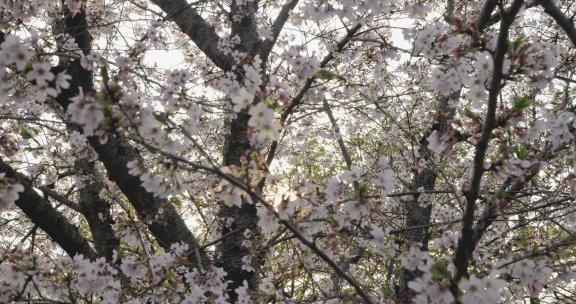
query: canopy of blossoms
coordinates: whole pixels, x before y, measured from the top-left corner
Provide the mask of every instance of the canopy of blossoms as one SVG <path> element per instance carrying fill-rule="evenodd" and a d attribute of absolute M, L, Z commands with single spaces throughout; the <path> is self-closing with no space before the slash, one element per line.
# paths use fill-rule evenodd
<path fill-rule="evenodd" d="M 403 0 L 127 0 L 0 0 L 0 303 L 550 303 L 574 303 L 576 284 L 576 4 L 568 0 L 407 1 Z"/>

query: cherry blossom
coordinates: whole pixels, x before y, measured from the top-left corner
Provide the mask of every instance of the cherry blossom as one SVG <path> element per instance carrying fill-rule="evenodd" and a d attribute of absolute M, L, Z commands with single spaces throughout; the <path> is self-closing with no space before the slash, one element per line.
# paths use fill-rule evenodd
<path fill-rule="evenodd" d="M 41 62 L 39 63 L 34 63 L 32 66 L 32 70 L 26 74 L 27 79 L 33 81 L 34 81 L 40 86 L 46 85 L 47 81 L 51 81 L 54 79 L 54 75 L 50 71 L 51 65 L 47 62 Z"/>
<path fill-rule="evenodd" d="M 427 254 L 420 249 L 421 245 L 417 243 L 412 245 L 408 252 L 404 252 L 400 258 L 402 264 L 405 268 L 413 271 L 417 269 L 418 267 L 422 265 L 426 258 Z"/>
<path fill-rule="evenodd" d="M 289 1 L 200 1 L 168 0 L 137 1 L 20 0 L 0 2 L 0 303 L 70 302 L 79 303 L 492 303 L 563 302 L 576 294 L 574 264 L 576 175 L 575 36 L 574 9 L 569 1 L 401 1 L 311 0 Z"/>
<path fill-rule="evenodd" d="M 252 104 L 253 96 L 247 89 L 243 88 L 241 88 L 231 96 L 232 103 L 234 104 L 233 111 L 235 112 L 239 112 L 244 109 L 248 107 Z"/>
<path fill-rule="evenodd" d="M 63 92 L 62 91 L 62 89 L 68 89 L 70 86 L 69 80 L 73 79 L 72 78 L 72 77 L 64 72 L 61 72 L 56 75 L 55 82 L 56 91 L 59 93 Z"/>
<path fill-rule="evenodd" d="M 465 292 L 461 300 L 466 303 L 486 303 L 483 301 L 490 301 L 495 302 L 500 299 L 500 292 L 506 284 L 503 280 L 493 277 L 487 277 L 480 279 L 473 275 L 468 279 L 459 283 L 459 287 Z"/>
<path fill-rule="evenodd" d="M 97 103 L 97 102 L 93 97 L 84 95 L 83 91 L 80 91 L 80 94 L 70 99 L 72 103 L 68 108 L 68 113 L 73 121 L 83 126 L 84 135 L 89 136 L 95 135 L 95 131 L 100 127 L 100 125 L 104 120 L 104 116 L 101 105 Z"/>
<path fill-rule="evenodd" d="M 32 56 L 32 54 L 27 47 L 17 36 L 11 35 L 7 35 L 4 40 L 0 46 L 2 50 L 3 54 L 8 62 L 15 64 L 18 70 L 23 70 L 28 63 Z M 44 68 L 42 65 L 39 67 Z"/>

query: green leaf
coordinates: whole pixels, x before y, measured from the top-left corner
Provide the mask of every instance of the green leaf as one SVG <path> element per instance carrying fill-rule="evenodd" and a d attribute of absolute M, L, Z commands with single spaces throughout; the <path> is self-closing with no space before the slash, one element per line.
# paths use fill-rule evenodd
<path fill-rule="evenodd" d="M 342 76 L 338 74 L 324 69 L 320 69 L 312 74 L 312 76 L 317 78 L 320 79 L 329 81 L 332 80 L 336 79 L 345 80 Z"/>
<path fill-rule="evenodd" d="M 106 117 L 113 117 L 114 112 L 112 107 L 108 105 L 107 104 L 104 108 L 103 106 L 103 112 Z"/>
<path fill-rule="evenodd" d="M 496 197 L 500 199 L 506 198 L 508 194 L 507 193 L 505 190 L 498 190 L 496 194 Z"/>
<path fill-rule="evenodd" d="M 508 41 L 507 48 L 508 52 L 514 52 L 524 41 L 523 37 L 519 37 L 513 41 Z"/>
<path fill-rule="evenodd" d="M 42 147 L 26 147 L 25 146 L 24 151 L 30 152 L 39 151 L 45 149 Z"/>
<path fill-rule="evenodd" d="M 368 192 L 368 185 L 365 183 L 359 183 L 357 188 L 358 194 L 361 198 L 365 196 Z"/>
<path fill-rule="evenodd" d="M 518 37 L 517 39 L 513 41 L 512 45 L 513 49 L 517 49 L 524 41 L 524 38 L 522 37 Z"/>
<path fill-rule="evenodd" d="M 524 97 L 515 98 L 512 104 L 512 111 L 517 112 L 522 110 L 528 107 L 534 103 L 534 100 L 527 96 L 522 96 Z"/>
<path fill-rule="evenodd" d="M 433 277 L 434 278 L 438 280 L 442 280 L 442 279 L 450 277 L 450 272 L 449 272 L 447 267 L 445 263 L 440 262 L 436 262 L 431 268 L 431 273 Z"/>
<path fill-rule="evenodd" d="M 477 118 L 476 117 L 475 113 L 470 109 L 466 107 L 465 109 L 464 107 L 463 115 L 468 118 L 473 119 Z"/>
<path fill-rule="evenodd" d="M 102 78 L 103 83 L 107 84 L 109 81 L 109 76 L 108 72 L 107 65 L 102 65 L 100 68 L 100 75 Z"/>
<path fill-rule="evenodd" d="M 22 138 L 26 140 L 29 139 L 33 138 L 34 135 L 30 134 L 24 127 L 20 126 L 19 129 L 19 133 Z"/>
<path fill-rule="evenodd" d="M 174 204 L 176 207 L 181 208 L 182 206 L 182 200 L 178 197 L 174 196 L 169 199 L 170 203 Z"/>
<path fill-rule="evenodd" d="M 87 167 L 89 163 L 84 159 L 77 159 L 75 163 L 76 166 L 81 169 L 87 168 Z"/>
<path fill-rule="evenodd" d="M 516 154 L 519 159 L 526 159 L 529 155 L 530 152 L 526 147 L 522 146 L 517 149 Z"/>

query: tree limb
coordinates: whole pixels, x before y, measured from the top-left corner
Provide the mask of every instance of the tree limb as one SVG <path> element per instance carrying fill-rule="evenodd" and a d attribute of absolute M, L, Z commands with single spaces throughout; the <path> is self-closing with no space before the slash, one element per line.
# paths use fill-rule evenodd
<path fill-rule="evenodd" d="M 317 78 L 313 76 L 308 78 L 305 83 L 296 96 L 293 97 L 291 102 L 281 115 L 280 120 L 281 123 L 285 123 L 290 115 L 292 114 L 296 107 L 300 105 L 305 95 L 312 86 L 317 79 Z M 320 68 L 326 67 L 329 62 L 334 58 L 335 54 L 343 51 L 345 47 L 352 39 L 362 26 L 361 24 L 357 24 L 357 25 L 348 30 L 347 34 L 337 43 L 335 50 L 326 55 L 320 64 Z M 278 141 L 274 141 L 271 145 L 267 155 L 267 162 L 269 165 L 273 161 L 278 145 Z"/>
<path fill-rule="evenodd" d="M 150 231 L 162 247 L 169 249 L 172 244 L 182 242 L 188 244 L 190 248 L 189 261 L 193 267 L 209 262 L 207 257 L 203 251 L 198 259 L 193 249 L 200 247 L 198 242 L 175 209 L 167 200 L 159 198 L 148 192 L 142 186 L 139 177 L 130 175 L 127 166 L 128 161 L 141 159 L 136 149 L 130 145 L 121 134 L 110 134 L 106 143 L 101 143 L 97 137 L 87 138 L 90 144 L 98 154 L 100 160 L 105 166 L 109 179 L 113 181 L 127 198 L 130 203 L 135 209 L 140 220 L 147 223 Z M 81 67 L 79 60 L 70 62 L 62 61 L 58 68 L 67 71 L 72 77 L 70 88 L 63 91 L 56 99 L 62 108 L 66 109 L 71 102 L 70 98 L 78 95 L 80 87 L 86 93 L 94 91 L 93 75 Z M 84 53 L 88 53 L 91 48 L 91 39 L 88 29 L 85 12 L 83 10 L 72 17 L 67 17 L 65 21 L 65 31 L 74 38 Z M 165 211 L 158 217 L 158 211 L 161 207 Z"/>
<path fill-rule="evenodd" d="M 285 24 L 289 17 L 290 13 L 295 7 L 300 0 L 290 0 L 286 3 L 284 5 L 278 14 L 271 28 L 272 34 L 272 39 L 266 39 L 263 43 L 261 54 L 263 61 L 265 61 L 276 42 L 278 37 L 282 30 Z"/>
<path fill-rule="evenodd" d="M 466 194 L 466 206 L 463 221 L 462 233 L 458 243 L 454 260 L 456 271 L 454 282 L 458 282 L 463 276 L 467 275 L 468 262 L 471 255 L 474 214 L 476 202 L 480 192 L 480 185 L 484 170 L 484 162 L 491 135 L 496 123 L 497 98 L 500 92 L 503 75 L 502 71 L 504 60 L 508 47 L 508 41 L 509 29 L 522 5 L 524 0 L 515 0 L 512 5 L 508 13 L 503 14 L 500 30 L 498 37 L 496 50 L 493 56 L 493 75 L 490 84 L 487 113 L 484 121 L 481 135 L 476 147 L 473 165 L 473 172 L 468 191 Z"/>
<path fill-rule="evenodd" d="M 538 0 L 538 3 L 543 7 L 545 12 L 553 18 L 556 22 L 565 32 L 574 45 L 576 46 L 576 29 L 573 22 L 556 6 L 552 0 Z"/>
<path fill-rule="evenodd" d="M 0 172 L 5 173 L 7 177 L 14 179 L 24 186 L 24 191 L 19 194 L 19 198 L 15 203 L 26 215 L 32 222 L 48 234 L 49 237 L 55 242 L 71 257 L 80 254 L 89 259 L 94 260 L 97 256 L 96 252 L 91 248 L 88 242 L 79 232 L 76 226 L 72 225 L 69 221 L 46 200 L 35 191 L 31 182 L 27 177 L 17 172 L 0 158 Z"/>
<path fill-rule="evenodd" d="M 218 43 L 221 39 L 215 31 L 193 7 L 184 0 L 152 0 L 152 2 L 162 9 L 179 27 L 202 51 L 210 59 L 220 68 L 225 71 L 231 70 L 232 62 L 229 57 L 221 53 L 218 49 Z"/>
<path fill-rule="evenodd" d="M 337 141 L 339 145 L 341 152 L 346 164 L 348 169 L 350 170 L 352 166 L 352 160 L 349 153 L 341 134 L 340 131 L 339 127 L 330 107 L 326 99 L 324 97 L 323 102 L 324 109 L 328 116 L 333 128 L 337 135 L 338 136 L 339 136 Z"/>

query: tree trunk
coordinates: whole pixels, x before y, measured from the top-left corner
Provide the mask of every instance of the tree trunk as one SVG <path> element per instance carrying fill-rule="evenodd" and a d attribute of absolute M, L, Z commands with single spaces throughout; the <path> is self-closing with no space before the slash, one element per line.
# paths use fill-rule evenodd
<path fill-rule="evenodd" d="M 242 246 L 245 230 L 250 228 L 253 236 L 258 236 L 257 229 L 257 222 L 256 207 L 252 204 L 244 202 L 241 207 L 234 206 L 230 207 L 221 202 L 218 217 L 221 222 L 222 231 L 222 235 L 229 235 L 216 246 L 216 251 L 219 256 L 216 260 L 216 265 L 223 268 L 227 274 L 230 301 L 234 302 L 238 299 L 234 290 L 243 284 L 244 280 L 248 282 L 250 289 L 257 289 L 257 277 L 260 261 L 253 261 L 252 266 L 256 271 L 247 271 L 242 269 L 243 262 L 242 260 L 245 256 L 249 255 L 251 250 Z M 231 165 L 240 166 L 242 158 L 251 148 L 247 133 L 249 116 L 246 111 L 241 111 L 236 118 L 229 123 L 229 133 L 225 139 L 224 150 L 224 165 L 228 166 Z M 232 224 L 226 226 L 227 222 Z"/>
<path fill-rule="evenodd" d="M 442 97 L 439 102 L 438 108 L 435 117 L 435 122 L 431 129 L 424 134 L 419 143 L 419 149 L 420 155 L 426 159 L 427 164 L 421 173 L 414 172 L 413 185 L 412 191 L 418 191 L 431 192 L 436 189 L 436 180 L 438 176 L 438 170 L 437 166 L 433 165 L 433 152 L 428 149 L 428 143 L 427 139 L 434 130 L 442 134 L 448 131 L 449 121 L 455 116 L 455 109 L 450 107 L 451 101 L 457 101 L 460 96 L 460 90 L 446 97 Z M 407 240 L 406 245 L 408 249 L 416 243 L 421 243 L 421 250 L 424 251 L 428 249 L 430 216 L 433 202 L 429 202 L 423 207 L 419 202 L 420 194 L 415 194 L 413 199 L 405 201 L 406 207 L 406 215 L 405 228 L 410 228 L 404 234 Z M 408 287 L 408 283 L 421 275 L 418 270 L 412 271 L 404 268 L 400 268 L 399 285 L 397 291 L 397 303 L 406 304 L 412 303 L 412 299 L 414 294 Z M 423 228 L 413 229 L 409 227 L 421 227 Z"/>

